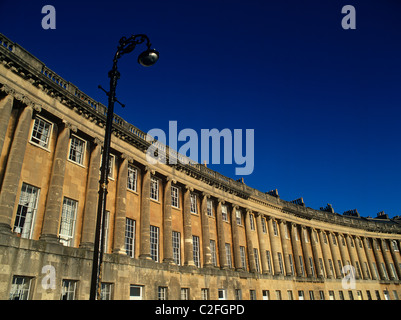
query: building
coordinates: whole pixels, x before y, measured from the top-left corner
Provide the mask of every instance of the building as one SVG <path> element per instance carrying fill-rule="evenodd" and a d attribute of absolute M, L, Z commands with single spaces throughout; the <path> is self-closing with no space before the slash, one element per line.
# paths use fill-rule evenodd
<path fill-rule="evenodd" d="M 305 206 L 302 198 L 292 201 L 281 200 L 276 190 L 265 193 L 251 188 L 241 181 L 235 181 L 196 163 L 159 164 L 149 165 L 144 154 L 149 145 L 143 132 L 116 115 L 111 145 L 110 178 L 107 205 L 107 226 L 101 298 L 108 299 L 322 299 L 326 300 L 351 299 L 397 299 L 401 295 L 400 218 L 389 219 L 383 212 L 376 218 L 362 218 L 355 209 L 341 215 L 336 213 L 330 205 L 316 210 Z M 18 45 L 0 34 L 0 184 L 0 299 L 89 299 L 89 294 L 102 141 L 106 119 L 106 108 L 49 69 L 40 61 Z"/>

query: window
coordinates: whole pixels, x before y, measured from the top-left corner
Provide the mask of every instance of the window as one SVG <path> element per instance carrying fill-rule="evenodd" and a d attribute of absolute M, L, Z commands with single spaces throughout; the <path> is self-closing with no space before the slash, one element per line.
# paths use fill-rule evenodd
<path fill-rule="evenodd" d="M 70 147 L 68 159 L 72 161 L 81 165 L 83 165 L 84 161 L 84 157 L 86 144 L 85 141 L 73 135 L 72 136 L 70 140 Z"/>
<path fill-rule="evenodd" d="M 31 282 L 31 278 L 22 276 L 13 276 L 12 284 L 10 293 L 9 300 L 28 300 L 29 296 L 30 286 Z"/>
<path fill-rule="evenodd" d="M 104 238 L 103 249 L 104 253 L 106 253 L 108 248 L 109 229 L 109 227 L 110 213 L 111 212 L 107 211 L 105 213 L 105 222 L 104 220 L 105 225 L 104 227 L 105 233 Z"/>
<path fill-rule="evenodd" d="M 364 262 L 364 265 L 366 273 L 369 279 L 371 279 L 371 277 L 368 266 L 367 262 Z"/>
<path fill-rule="evenodd" d="M 330 290 L 329 293 L 329 300 L 335 300 L 335 298 L 334 291 Z"/>
<path fill-rule="evenodd" d="M 250 224 L 250 228 L 251 230 L 255 230 L 254 218 L 253 214 L 249 214 Z"/>
<path fill-rule="evenodd" d="M 293 258 L 291 254 L 289 254 L 289 261 L 290 265 L 291 275 L 294 275 L 295 271 L 294 273 L 294 265 Z"/>
<path fill-rule="evenodd" d="M 137 191 L 137 184 L 138 172 L 137 168 L 133 167 L 132 165 L 128 165 L 128 171 L 127 184 L 127 188 L 132 191 Z"/>
<path fill-rule="evenodd" d="M 211 256 L 212 264 L 213 266 L 217 266 L 217 262 L 216 249 L 216 244 L 215 240 L 210 240 L 210 246 Z"/>
<path fill-rule="evenodd" d="M 273 230 L 274 236 L 278 236 L 277 222 L 274 220 L 272 222 L 273 226 Z"/>
<path fill-rule="evenodd" d="M 333 263 L 331 259 L 328 259 L 329 265 L 330 270 L 333 277 L 335 277 L 334 268 Z"/>
<path fill-rule="evenodd" d="M 111 154 L 109 154 L 108 161 L 109 165 L 108 174 L 108 178 L 110 179 L 114 179 L 114 170 L 115 156 Z M 101 157 L 101 166 L 100 171 L 103 165 L 103 150 L 102 148 Z"/>
<path fill-rule="evenodd" d="M 232 268 L 232 264 L 231 249 L 231 245 L 229 243 L 225 243 L 226 259 L 226 261 L 228 268 Z"/>
<path fill-rule="evenodd" d="M 242 290 L 240 289 L 235 289 L 235 300 L 242 300 Z"/>
<path fill-rule="evenodd" d="M 207 215 L 211 217 L 213 217 L 213 201 L 211 199 L 207 199 Z"/>
<path fill-rule="evenodd" d="M 200 248 L 199 237 L 197 236 L 193 236 L 193 258 L 195 266 L 200 267 Z"/>
<path fill-rule="evenodd" d="M 175 263 L 175 264 L 180 265 L 181 263 L 180 252 L 181 254 L 180 241 L 180 232 L 173 231 L 172 234 L 172 239 L 173 255 L 173 259 Z"/>
<path fill-rule="evenodd" d="M 142 300 L 142 296 L 143 286 L 134 285 L 130 285 L 130 300 Z"/>
<path fill-rule="evenodd" d="M 250 290 L 250 300 L 256 300 L 256 291 L 254 290 Z"/>
<path fill-rule="evenodd" d="M 269 290 L 262 290 L 262 299 L 264 300 L 268 300 L 270 299 L 269 294 Z"/>
<path fill-rule="evenodd" d="M 321 272 L 321 273 L 323 276 L 324 277 L 325 277 L 325 273 L 324 266 L 322 258 L 319 258 L 319 264 Z"/>
<path fill-rule="evenodd" d="M 241 212 L 239 209 L 236 209 L 236 221 L 237 225 L 242 225 L 242 221 Z"/>
<path fill-rule="evenodd" d="M 299 259 L 301 271 L 302 276 L 305 276 L 303 261 L 302 256 L 299 256 Z"/>
<path fill-rule="evenodd" d="M 101 291 L 100 300 L 111 300 L 112 298 L 112 283 L 101 283 Z"/>
<path fill-rule="evenodd" d="M 288 301 L 289 300 L 293 300 L 293 295 L 292 290 L 287 290 Z"/>
<path fill-rule="evenodd" d="M 172 186 L 171 187 L 171 205 L 176 208 L 179 208 L 179 191 L 178 187 Z"/>
<path fill-rule="evenodd" d="M 333 245 L 337 245 L 336 238 L 334 234 L 332 234 L 332 239 Z"/>
<path fill-rule="evenodd" d="M 240 255 L 242 268 L 245 270 L 247 270 L 246 265 L 246 255 L 245 248 L 244 246 L 240 246 Z"/>
<path fill-rule="evenodd" d="M 270 251 L 268 250 L 266 250 L 266 255 L 268 267 L 268 272 L 271 273 L 272 273 L 272 267 L 271 260 Z"/>
<path fill-rule="evenodd" d="M 344 296 L 343 291 L 339 290 L 339 298 L 340 300 L 344 300 Z"/>
<path fill-rule="evenodd" d="M 349 300 L 354 300 L 353 293 L 350 289 L 348 292 L 349 296 Z"/>
<path fill-rule="evenodd" d="M 181 288 L 181 300 L 189 300 L 189 288 Z"/>
<path fill-rule="evenodd" d="M 267 233 L 266 222 L 266 220 L 263 216 L 261 219 L 262 229 L 263 233 Z"/>
<path fill-rule="evenodd" d="M 304 292 L 301 290 L 299 290 L 298 293 L 299 300 L 304 300 Z"/>
<path fill-rule="evenodd" d="M 156 262 L 159 262 L 159 228 L 151 225 L 150 228 L 150 255 L 152 260 Z"/>
<path fill-rule="evenodd" d="M 323 240 L 326 245 L 327 243 L 327 236 L 325 232 L 322 232 Z"/>
<path fill-rule="evenodd" d="M 375 290 L 376 299 L 379 300 L 381 300 L 381 298 L 380 294 L 378 290 Z"/>
<path fill-rule="evenodd" d="M 125 246 L 126 254 L 134 259 L 135 255 L 135 228 L 136 224 L 134 219 L 126 218 L 125 238 Z"/>
<path fill-rule="evenodd" d="M 313 278 L 315 275 L 314 265 L 313 258 L 311 257 L 309 257 L 310 271 Z"/>
<path fill-rule="evenodd" d="M 389 292 L 386 290 L 383 291 L 384 296 L 384 300 L 390 300 Z"/>
<path fill-rule="evenodd" d="M 76 214 L 78 203 L 77 201 L 64 197 L 61 218 L 59 234 L 60 240 L 61 243 L 66 246 L 73 246 L 73 241 L 75 224 Z"/>
<path fill-rule="evenodd" d="M 281 296 L 281 290 L 276 290 L 276 300 L 281 300 L 282 299 Z"/>
<path fill-rule="evenodd" d="M 76 288 L 77 281 L 67 280 L 63 280 L 62 283 L 62 287 L 61 300 L 75 300 Z"/>
<path fill-rule="evenodd" d="M 393 290 L 394 301 L 395 300 L 399 300 L 398 294 L 396 290 Z"/>
<path fill-rule="evenodd" d="M 209 289 L 207 288 L 202 288 L 201 291 L 201 299 L 204 300 L 209 300 Z"/>
<path fill-rule="evenodd" d="M 284 269 L 283 264 L 282 255 L 279 251 L 277 254 L 278 254 L 278 258 L 280 270 L 280 274 L 284 274 Z"/>
<path fill-rule="evenodd" d="M 383 274 L 385 278 L 385 280 L 388 280 L 388 275 L 387 271 L 383 262 L 381 262 L 381 266 Z"/>
<path fill-rule="evenodd" d="M 197 198 L 196 194 L 191 193 L 190 196 L 190 212 L 193 213 L 197 214 Z"/>
<path fill-rule="evenodd" d="M 257 273 L 260 273 L 259 258 L 258 253 L 258 249 L 256 248 L 253 249 L 254 253 L 254 257 L 256 270 Z"/>
<path fill-rule="evenodd" d="M 167 287 L 160 287 L 159 285 L 158 290 L 158 300 L 166 300 L 168 299 L 167 295 L 168 289 L 167 291 Z"/>
<path fill-rule="evenodd" d="M 16 233 L 20 234 L 22 238 L 31 238 L 33 231 L 33 225 L 36 213 L 37 208 L 37 204 L 40 192 L 40 189 L 30 185 L 23 183 L 22 185 L 21 192 L 16 215 L 13 231 Z"/>
<path fill-rule="evenodd" d="M 227 206 L 226 205 L 222 205 L 221 207 L 222 213 L 222 220 L 228 222 Z"/>
<path fill-rule="evenodd" d="M 42 147 L 47 148 L 49 147 L 51 131 L 52 129 L 52 124 L 39 117 L 36 117 L 34 123 L 30 141 Z"/>
<path fill-rule="evenodd" d="M 225 300 L 227 299 L 226 294 L 226 290 L 224 289 L 218 289 L 218 300 Z"/>
<path fill-rule="evenodd" d="M 314 300 L 314 292 L 313 291 L 309 291 L 309 296 L 310 300 Z"/>
<path fill-rule="evenodd" d="M 393 247 L 393 250 L 397 252 L 398 251 L 399 251 L 398 245 L 396 240 L 392 240 L 391 243 Z"/>
<path fill-rule="evenodd" d="M 357 293 L 357 300 L 363 300 L 363 298 L 362 291 L 358 290 Z"/>
<path fill-rule="evenodd" d="M 392 275 L 392 277 L 394 277 L 397 281 L 398 279 L 398 277 L 393 263 L 390 262 L 390 267 Z"/>
<path fill-rule="evenodd" d="M 150 198 L 157 201 L 159 200 L 159 180 L 156 178 L 152 176 L 151 178 L 150 189 Z"/>

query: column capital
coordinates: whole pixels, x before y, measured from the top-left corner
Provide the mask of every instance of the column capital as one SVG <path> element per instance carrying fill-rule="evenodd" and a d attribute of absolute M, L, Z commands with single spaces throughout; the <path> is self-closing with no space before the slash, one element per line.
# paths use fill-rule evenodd
<path fill-rule="evenodd" d="M 72 132 L 77 133 L 78 128 L 76 128 L 78 127 L 70 122 L 70 121 L 63 119 L 62 122 L 64 124 L 65 128 L 67 128 L 71 130 Z"/>
<path fill-rule="evenodd" d="M 239 205 L 233 204 L 232 203 L 232 208 L 236 210 L 239 209 Z"/>
<path fill-rule="evenodd" d="M 210 194 L 206 193 L 207 192 L 202 192 L 202 194 L 201 195 L 207 199 L 209 199 L 211 197 Z"/>
<path fill-rule="evenodd" d="M 222 198 L 217 198 L 218 203 L 225 204 L 225 200 L 221 199 Z"/>
<path fill-rule="evenodd" d="M 95 137 L 94 136 L 93 142 L 92 140 L 93 144 L 98 145 L 103 145 L 103 140 L 101 138 Z"/>
<path fill-rule="evenodd" d="M 194 188 L 188 185 L 185 185 L 185 189 L 191 192 L 195 191 L 194 190 Z"/>

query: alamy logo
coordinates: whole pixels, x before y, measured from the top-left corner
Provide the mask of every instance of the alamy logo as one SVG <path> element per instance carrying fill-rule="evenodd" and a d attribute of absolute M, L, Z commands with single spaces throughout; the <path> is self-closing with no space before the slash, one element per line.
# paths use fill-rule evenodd
<path fill-rule="evenodd" d="M 345 289 L 354 289 L 356 288 L 355 273 L 355 269 L 353 266 L 349 265 L 344 265 L 341 271 L 344 276 L 343 275 L 342 284 L 342 288 Z"/>
<path fill-rule="evenodd" d="M 46 14 L 42 19 L 41 24 L 42 28 L 46 30 L 49 29 L 56 29 L 56 11 L 54 6 L 50 5 L 45 5 L 44 7 L 43 5 L 41 12 L 42 14 Z"/>
<path fill-rule="evenodd" d="M 199 144 L 200 146 L 201 162 L 216 164 L 221 164 L 221 137 L 224 143 L 223 160 L 223 164 L 233 165 L 233 159 L 236 164 L 242 167 L 235 167 L 235 175 L 250 175 L 254 169 L 254 129 L 246 129 L 244 138 L 242 129 L 234 129 L 233 132 L 227 128 L 220 131 L 217 129 L 201 129 L 200 141 L 198 134 L 195 130 L 188 128 L 183 129 L 178 132 L 177 121 L 169 121 L 169 130 L 168 141 L 169 149 L 167 158 L 167 136 L 163 130 L 157 128 L 149 130 L 145 140 L 151 143 L 146 153 L 147 161 L 151 164 L 162 163 L 177 164 L 178 162 L 184 164 L 199 162 Z M 178 142 L 186 142 L 178 148 Z M 189 153 L 188 158 L 180 155 L 186 155 Z M 210 160 L 210 149 L 211 151 L 211 163 Z M 245 149 L 245 153 L 243 156 L 243 149 Z"/>

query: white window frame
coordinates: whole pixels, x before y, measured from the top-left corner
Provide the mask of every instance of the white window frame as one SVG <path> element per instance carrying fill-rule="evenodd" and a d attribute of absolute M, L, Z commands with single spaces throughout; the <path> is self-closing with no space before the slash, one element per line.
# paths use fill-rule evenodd
<path fill-rule="evenodd" d="M 76 294 L 77 281 L 75 280 L 62 279 L 62 286 L 61 299 L 59 300 L 75 300 Z"/>
<path fill-rule="evenodd" d="M 157 177 L 152 176 L 151 178 L 150 185 L 150 199 L 157 201 L 159 201 L 159 179 L 155 178 Z"/>
<path fill-rule="evenodd" d="M 181 298 L 181 300 L 189 300 L 189 288 L 181 288 L 180 294 Z"/>
<path fill-rule="evenodd" d="M 216 245 L 216 241 L 212 239 L 210 241 L 211 260 L 213 266 L 217 266 L 217 262 Z"/>
<path fill-rule="evenodd" d="M 23 182 L 21 189 L 17 210 L 14 222 L 13 232 L 20 234 L 22 238 L 32 239 L 34 227 L 33 228 L 36 217 L 38 202 L 40 194 L 40 188 L 24 183 Z"/>
<path fill-rule="evenodd" d="M 101 289 L 100 300 L 112 300 L 113 285 L 112 283 L 102 282 L 101 285 Z"/>
<path fill-rule="evenodd" d="M 127 189 L 132 191 L 137 192 L 138 173 L 138 168 L 130 164 L 128 164 L 127 186 Z"/>
<path fill-rule="evenodd" d="M 179 190 L 181 190 L 177 187 L 172 185 L 171 188 L 171 203 L 172 207 L 177 208 L 179 208 Z"/>
<path fill-rule="evenodd" d="M 158 300 L 168 300 L 168 289 L 167 287 L 159 286 L 158 289 Z"/>
<path fill-rule="evenodd" d="M 200 240 L 199 236 L 193 236 L 193 260 L 196 267 L 200 268 Z"/>
<path fill-rule="evenodd" d="M 225 243 L 226 260 L 226 261 L 228 268 L 232 268 L 232 263 L 231 248 L 231 244 L 229 243 Z"/>
<path fill-rule="evenodd" d="M 61 218 L 59 231 L 59 235 L 60 241 L 63 245 L 68 246 L 74 246 L 75 232 L 76 218 L 78 206 L 78 201 L 71 199 L 67 197 L 64 197 L 63 202 Z M 68 230 L 70 234 L 61 233 Z M 66 212 L 67 208 L 70 211 Z M 72 213 L 72 215 L 69 214 Z"/>
<path fill-rule="evenodd" d="M 32 279 L 31 277 L 21 276 L 13 276 L 13 277 L 9 298 L 9 300 L 28 300 L 30 297 L 30 290 Z"/>
<path fill-rule="evenodd" d="M 254 258 L 256 270 L 257 273 L 260 273 L 260 269 L 259 258 L 258 250 L 257 248 L 253 248 L 254 254 Z"/>
<path fill-rule="evenodd" d="M 236 221 L 237 225 L 243 226 L 242 225 L 242 216 L 241 211 L 240 209 L 236 209 Z"/>
<path fill-rule="evenodd" d="M 250 229 L 254 231 L 255 231 L 254 215 L 253 214 L 249 214 L 250 225 Z"/>
<path fill-rule="evenodd" d="M 151 225 L 150 226 L 150 255 L 153 261 L 158 262 L 159 262 L 159 236 L 160 232 L 159 231 L 159 227 L 158 227 Z"/>
<path fill-rule="evenodd" d="M 227 300 L 227 298 L 226 289 L 218 289 L 218 300 Z"/>
<path fill-rule="evenodd" d="M 132 258 L 136 257 L 135 256 L 135 238 L 136 226 L 136 222 L 135 220 L 130 218 L 126 218 L 125 229 L 125 246 L 126 254 Z"/>
<path fill-rule="evenodd" d="M 130 300 L 143 300 L 143 286 L 139 285 L 132 285 L 131 283 L 130 288 Z M 139 289 L 139 295 L 135 295 L 131 293 L 131 289 Z"/>
<path fill-rule="evenodd" d="M 228 222 L 228 213 L 227 206 L 225 205 L 221 205 L 222 219 L 223 221 Z"/>
<path fill-rule="evenodd" d="M 68 160 L 72 162 L 82 166 L 84 165 L 86 149 L 86 141 L 83 139 L 78 137 L 78 136 L 71 134 L 71 136 L 69 144 L 69 151 Z M 83 144 L 79 147 L 83 149 L 80 151 L 76 149 L 76 143 L 73 151 L 73 142 L 74 140 L 78 141 Z M 75 157 L 76 159 L 73 159 L 71 158 L 73 155 L 72 151 L 76 152 L 75 153 Z M 78 155 L 82 156 L 77 160 L 78 157 L 76 156 Z"/>
<path fill-rule="evenodd" d="M 35 145 L 48 151 L 49 151 L 49 147 L 51 139 L 51 137 L 53 129 L 53 123 L 47 120 L 40 116 L 36 115 L 32 128 L 30 139 L 30 142 Z M 40 122 L 40 121 L 48 125 L 49 125 L 46 138 L 45 137 L 45 140 L 40 139 L 43 137 L 38 138 L 34 137 L 34 131 L 38 133 L 39 134 L 43 135 L 43 132 L 38 132 L 35 128 L 36 121 Z"/>
<path fill-rule="evenodd" d="M 278 236 L 278 229 L 276 220 L 272 220 L 273 230 L 274 236 Z"/>
<path fill-rule="evenodd" d="M 172 231 L 172 240 L 173 258 L 174 262 L 178 265 L 181 265 L 181 233 L 176 231 Z"/>
<path fill-rule="evenodd" d="M 194 193 L 190 193 L 190 212 L 196 214 L 198 213 L 197 208 L 197 195 Z"/>
<path fill-rule="evenodd" d="M 247 270 L 246 263 L 246 253 L 245 246 L 240 246 L 240 250 L 241 264 L 243 269 L 246 270 Z"/>
<path fill-rule="evenodd" d="M 211 199 L 207 199 L 207 214 L 209 217 L 213 217 L 213 200 Z"/>

